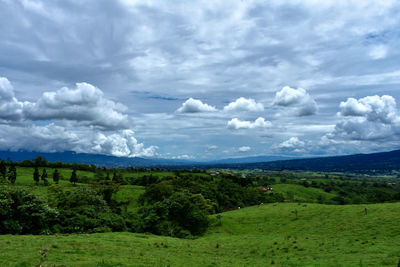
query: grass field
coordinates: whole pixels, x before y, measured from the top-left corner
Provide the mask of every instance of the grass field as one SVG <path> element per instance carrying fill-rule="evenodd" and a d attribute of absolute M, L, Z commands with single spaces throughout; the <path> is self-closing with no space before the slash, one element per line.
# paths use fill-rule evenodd
<path fill-rule="evenodd" d="M 17 174 L 16 185 L 35 185 L 33 178 L 34 168 L 30 167 L 21 167 L 17 166 Z M 161 178 L 169 176 L 174 176 L 174 173 L 166 171 L 138 172 L 122 170 L 119 170 L 119 172 L 124 178 L 135 177 L 135 178 L 152 175 L 156 176 Z M 71 176 L 72 170 L 71 168 L 58 168 L 61 177 L 60 178 L 59 184 L 64 185 L 70 185 L 69 181 Z M 78 170 L 77 172 L 78 180 L 87 181 L 93 181 L 97 180 L 95 172 L 89 171 L 84 171 Z M 51 185 L 53 183 L 52 176 L 55 168 L 46 168 L 46 169 L 48 175 L 47 179 Z M 194 173 L 196 174 L 181 172 L 182 175 L 190 174 L 192 175 L 209 177 L 209 174 L 205 173 Z M 109 170 L 109 175 L 111 180 L 113 174 L 113 170 Z M 39 170 L 40 176 L 43 171 L 43 167 L 40 167 Z M 105 178 L 105 171 L 100 170 L 100 172 Z M 44 184 L 41 180 L 39 184 Z"/>
<path fill-rule="evenodd" d="M 331 205 L 282 203 L 256 206 L 223 213 L 220 224 L 214 215 L 214 224 L 205 235 L 196 239 L 181 239 L 143 234 L 123 233 L 114 233 L 48 236 L 16 236 L 8 235 L 0 236 L 0 266 L 32 266 L 40 261 L 39 251 L 44 248 L 48 248 L 46 263 L 60 266 L 265 266 L 396 266 L 400 256 L 400 203 L 337 206 Z"/>
<path fill-rule="evenodd" d="M 17 170 L 17 179 L 15 184 L 18 185 L 34 185 L 35 183 L 33 179 L 33 176 L 34 168 L 26 167 L 18 167 Z M 66 168 L 58 168 L 61 177 L 59 183 L 63 185 L 68 185 L 70 184 L 69 180 L 72 172 L 72 169 Z M 94 179 L 94 173 L 89 171 L 77 171 L 77 173 L 78 177 L 83 178 Z M 54 168 L 46 168 L 47 173 L 48 175 L 47 179 L 49 180 L 50 184 L 53 183 L 52 177 L 53 171 L 54 173 Z M 42 173 L 44 168 L 39 168 L 39 172 L 41 176 Z M 44 182 L 40 181 L 41 185 Z"/>
<path fill-rule="evenodd" d="M 296 202 L 316 202 L 319 196 L 326 200 L 326 199 L 330 199 L 336 196 L 336 194 L 332 193 L 328 193 L 321 189 L 309 187 L 307 188 L 301 185 L 293 184 L 276 184 L 272 186 L 274 192 L 282 193 L 284 197 Z"/>
<path fill-rule="evenodd" d="M 128 206 L 127 207 L 127 211 L 134 211 L 138 206 L 138 200 L 141 194 L 143 194 L 145 190 L 143 186 L 127 185 L 122 185 L 124 186 L 120 186 L 120 188 L 116 195 L 114 196 L 117 201 L 122 201 L 129 202 Z"/>
<path fill-rule="evenodd" d="M 222 213 L 220 219 L 212 215 L 213 224 L 205 235 L 195 239 L 182 239 L 145 234 L 123 233 L 82 234 L 38 236 L 26 235 L 17 236 L 7 235 L 0 236 L 0 266 L 33 266 L 40 263 L 40 250 L 48 248 L 46 262 L 47 266 L 333 266 L 396 266 L 400 256 L 400 203 L 393 203 L 366 205 L 349 205 L 343 206 L 312 204 L 305 202 L 316 202 L 319 196 L 325 199 L 330 199 L 335 196 L 334 192 L 328 193 L 320 189 L 293 184 L 275 184 L 272 191 L 281 193 L 292 201 L 304 204 L 284 203 L 268 204 Z M 43 182 L 36 186 L 32 176 L 34 168 L 17 168 L 18 177 L 15 187 L 23 188 L 41 197 L 46 198 L 50 187 L 42 186 Z M 118 201 L 128 202 L 127 211 L 134 211 L 138 206 L 138 198 L 145 191 L 143 186 L 123 185 L 114 197 Z M 69 180 L 72 170 L 59 168 L 62 178 L 59 187 L 68 190 L 73 188 Z M 87 181 L 96 178 L 93 172 L 77 171 L 78 176 Z M 122 173 L 126 177 L 137 177 L 151 174 L 150 173 Z M 50 184 L 52 184 L 53 169 L 46 167 Z M 171 175 L 169 172 L 152 172 L 160 177 Z M 77 186 L 87 186 L 78 182 Z"/>

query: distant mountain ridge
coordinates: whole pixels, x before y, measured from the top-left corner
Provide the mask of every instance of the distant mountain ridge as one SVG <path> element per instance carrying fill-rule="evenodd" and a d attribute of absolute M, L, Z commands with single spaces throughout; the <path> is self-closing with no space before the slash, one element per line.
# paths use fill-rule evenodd
<path fill-rule="evenodd" d="M 203 162 L 199 162 L 187 160 L 177 159 L 154 158 L 128 157 L 120 157 L 97 154 L 78 153 L 71 151 L 48 153 L 50 152 L 9 151 L 0 151 L 0 159 L 7 160 L 8 158 L 13 161 L 33 160 L 38 156 L 42 156 L 51 162 L 61 161 L 67 163 L 76 163 L 93 164 L 101 166 L 120 168 L 124 168 L 133 166 L 138 167 L 179 167 L 186 168 L 201 167 L 203 168 L 209 165 L 220 164 L 238 164 L 273 161 L 278 160 L 290 159 L 289 157 L 273 156 L 261 156 L 238 158 L 231 158 L 211 161 Z"/>
<path fill-rule="evenodd" d="M 400 171 L 400 149 L 387 152 L 382 152 L 366 154 L 359 154 L 340 156 L 309 158 L 286 160 L 268 162 L 241 164 L 234 164 L 216 165 L 212 167 L 219 168 L 248 169 L 284 170 L 318 171 L 340 172 L 344 172 L 348 171 L 353 172 L 373 172 L 375 171 L 381 173 L 391 171 L 393 170 Z"/>
<path fill-rule="evenodd" d="M 32 160 L 38 156 L 43 156 L 47 160 L 51 162 L 61 161 L 67 163 L 74 163 L 93 164 L 99 166 L 103 166 L 117 168 L 124 168 L 133 166 L 138 167 L 153 167 L 162 165 L 164 166 L 186 164 L 190 162 L 183 160 L 155 159 L 149 159 L 137 157 L 120 157 L 97 154 L 78 153 L 71 151 L 49 153 L 45 152 L 36 152 L 20 151 L 16 152 L 10 151 L 0 151 L 0 159 L 6 160 L 8 157 L 11 161 L 15 161 Z"/>
<path fill-rule="evenodd" d="M 50 153 L 18 151 L 20 152 L 4 151 L 0 151 L 0 159 L 5 160 L 9 158 L 13 161 L 31 160 L 40 155 L 44 157 L 51 162 L 60 161 L 68 163 L 75 163 L 94 164 L 98 166 L 103 166 L 115 168 L 142 167 L 185 168 L 199 168 L 203 169 L 212 168 L 251 169 L 280 170 L 326 171 L 334 172 L 335 171 L 351 171 L 355 172 L 368 171 L 373 171 L 384 172 L 390 170 L 395 170 L 400 171 L 400 150 L 394 150 L 389 152 L 384 152 L 365 154 L 359 154 L 340 156 L 293 159 L 287 157 L 273 156 L 261 156 L 242 158 L 233 158 L 203 162 L 176 159 L 148 158 L 132 157 L 134 158 L 110 156 L 95 154 L 76 153 L 71 151 Z"/>

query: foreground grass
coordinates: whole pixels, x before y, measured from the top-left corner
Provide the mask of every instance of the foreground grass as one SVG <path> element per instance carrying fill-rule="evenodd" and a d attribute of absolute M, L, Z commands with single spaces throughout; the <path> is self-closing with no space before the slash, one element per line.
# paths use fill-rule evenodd
<path fill-rule="evenodd" d="M 69 266 L 270 266 L 396 266 L 400 256 L 400 203 L 338 206 L 329 205 L 280 203 L 247 208 L 223 213 L 221 223 L 213 216 L 214 224 L 205 236 L 192 240 L 131 233 L 109 233 L 85 235 L 19 236 L 5 235 L 0 237 L 0 266 L 32 266 L 40 261 L 39 251 L 44 248 L 48 248 L 46 263 Z"/>

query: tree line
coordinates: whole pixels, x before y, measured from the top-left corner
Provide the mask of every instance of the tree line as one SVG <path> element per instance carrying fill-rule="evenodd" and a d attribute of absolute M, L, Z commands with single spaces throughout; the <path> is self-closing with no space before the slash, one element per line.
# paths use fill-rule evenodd
<path fill-rule="evenodd" d="M 57 184 L 60 177 L 60 172 L 56 168 L 52 174 L 54 184 L 50 185 L 47 181 L 49 175 L 45 167 L 41 171 L 35 166 L 32 176 L 34 183 L 39 184 L 41 180 L 47 187 L 47 199 L 40 198 L 20 187 L 8 186 L 0 186 L 0 233 L 25 234 L 64 233 L 85 233 L 115 231 L 148 232 L 156 234 L 180 237 L 187 237 L 200 235 L 206 231 L 210 224 L 210 214 L 220 213 L 224 211 L 262 203 L 283 201 L 283 195 L 275 193 L 269 194 L 257 188 L 253 183 L 239 177 L 222 175 L 212 177 L 208 174 L 193 172 L 170 171 L 168 176 L 164 177 L 151 174 L 146 174 L 141 177 L 123 177 L 121 172 L 114 171 L 112 175 L 107 171 L 88 183 L 75 187 L 65 187 Z M 140 196 L 137 209 L 128 211 L 129 202 L 120 200 L 116 196 L 122 184 L 142 184 L 146 187 L 144 193 Z M 70 181 L 78 177 L 75 169 L 71 174 Z"/>
<path fill-rule="evenodd" d="M 60 233 L 85 233 L 115 231 L 148 232 L 156 234 L 180 237 L 187 237 L 200 235 L 206 231 L 211 223 L 209 214 L 220 214 L 225 211 L 264 203 L 281 202 L 285 200 L 284 194 L 264 191 L 258 186 L 268 187 L 274 183 L 294 183 L 307 187 L 319 188 L 327 192 L 334 192 L 337 196 L 331 199 L 316 199 L 316 202 L 331 204 L 371 203 L 400 200 L 400 187 L 396 185 L 389 185 L 382 183 L 339 181 L 303 181 L 299 179 L 274 178 L 251 173 L 245 175 L 223 172 L 213 176 L 203 171 L 175 170 L 158 175 L 147 170 L 138 175 L 139 170 L 134 168 L 126 170 L 110 170 L 103 168 L 96 168 L 94 178 L 87 179 L 78 176 L 77 169 L 72 170 L 69 180 L 73 184 L 80 182 L 82 186 L 65 187 L 56 184 L 63 178 L 57 167 L 50 175 L 44 167 L 39 172 L 39 166 L 35 166 L 32 173 L 34 183 L 38 185 L 42 181 L 47 187 L 48 196 L 45 200 L 15 186 L 0 186 L 0 233 L 25 234 Z M 128 210 L 129 201 L 118 200 L 117 196 L 121 185 L 144 185 L 144 192 L 139 198 L 137 206 L 134 210 Z M 14 184 L 17 176 L 17 165 L 0 161 L 0 178 Z M 49 177 L 53 177 L 54 185 L 49 184 Z"/>

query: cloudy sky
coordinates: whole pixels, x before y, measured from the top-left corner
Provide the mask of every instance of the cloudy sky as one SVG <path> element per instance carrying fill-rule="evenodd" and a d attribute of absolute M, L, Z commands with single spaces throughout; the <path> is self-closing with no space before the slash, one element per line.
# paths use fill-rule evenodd
<path fill-rule="evenodd" d="M 316 156 L 392 150 L 400 147 L 400 113 L 396 103 L 400 97 L 400 3 L 396 1 L 349 0 L 259 1 L 246 0 L 230 1 L 194 1 L 86 0 L 82 1 L 0 0 L 0 150 L 72 151 L 113 155 L 176 158 L 201 160 L 258 155 Z"/>

